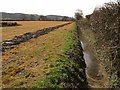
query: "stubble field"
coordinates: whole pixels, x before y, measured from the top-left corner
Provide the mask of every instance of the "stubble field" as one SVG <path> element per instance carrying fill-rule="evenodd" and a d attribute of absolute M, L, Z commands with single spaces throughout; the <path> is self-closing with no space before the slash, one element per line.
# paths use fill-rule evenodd
<path fill-rule="evenodd" d="M 15 48 L 6 50 L 2 54 L 2 80 L 3 88 L 23 88 L 21 87 L 28 88 L 53 88 L 58 87 L 56 88 L 71 87 L 83 87 L 86 82 L 85 79 L 84 71 L 85 65 L 83 60 L 82 51 L 77 35 L 76 30 L 77 30 L 75 22 L 70 24 L 66 25 L 55 30 L 40 36 L 41 37 L 33 38 L 31 39 L 26 42 L 21 43 L 17 45 L 15 45 Z M 38 30 L 36 29 L 47 28 L 67 23 L 69 22 L 63 22 L 49 21 L 51 22 L 46 21 L 44 22 L 22 22 L 23 26 L 8 27 L 4 27 L 3 30 L 3 40 L 6 39 L 14 37 L 16 35 L 18 35 L 26 33 L 31 31 L 33 32 Z M 10 30 L 12 31 L 10 33 L 9 29 Z M 79 61 L 76 60 L 80 59 L 79 60 Z"/>

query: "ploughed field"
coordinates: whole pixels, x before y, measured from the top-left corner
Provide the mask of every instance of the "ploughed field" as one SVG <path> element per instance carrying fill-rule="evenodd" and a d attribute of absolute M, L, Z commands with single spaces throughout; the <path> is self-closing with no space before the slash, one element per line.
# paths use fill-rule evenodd
<path fill-rule="evenodd" d="M 33 32 L 41 29 L 55 26 L 60 25 L 68 22 L 56 21 L 6 21 L 9 22 L 16 22 L 16 23 L 21 25 L 17 26 L 5 27 L 0 27 L 0 30 L 2 30 L 2 39 L 4 40 L 13 38 L 14 36 L 18 36 L 28 32 Z"/>
<path fill-rule="evenodd" d="M 75 22 L 70 24 L 66 25 L 55 30 L 40 36 L 40 37 L 30 39 L 29 41 L 18 44 L 15 48 L 6 50 L 3 54 L 2 59 L 2 78 L 3 88 L 13 88 L 17 87 L 18 88 L 22 87 L 29 88 L 31 87 L 42 88 L 50 87 L 54 88 L 59 87 L 57 88 L 68 87 L 80 87 L 84 85 L 85 84 L 84 65 L 83 57 L 82 56 L 78 57 L 80 60 L 76 63 L 74 60 L 77 57 L 74 57 L 74 51 L 78 54 L 83 55 L 82 52 L 81 47 L 78 46 L 76 36 L 76 26 Z M 20 35 L 25 33 L 30 32 L 36 31 L 43 28 L 55 26 L 67 23 L 69 22 L 46 21 L 34 21 L 36 22 L 28 21 L 20 21 L 16 23 L 21 23 L 22 25 L 23 26 L 8 27 L 4 27 L 2 33 L 3 31 L 3 40 L 5 40 L 13 37 L 16 35 Z M 69 55 L 70 52 L 73 58 L 72 59 Z M 80 61 L 81 65 L 78 63 Z M 78 50 L 81 51 L 81 52 L 78 52 Z"/>

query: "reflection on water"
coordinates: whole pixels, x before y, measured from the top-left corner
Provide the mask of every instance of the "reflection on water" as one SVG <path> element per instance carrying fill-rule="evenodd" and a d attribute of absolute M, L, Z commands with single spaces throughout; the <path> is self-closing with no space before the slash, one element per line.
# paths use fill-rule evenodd
<path fill-rule="evenodd" d="M 88 74 L 91 78 L 95 79 L 98 73 L 99 73 L 98 70 L 99 72 L 99 67 L 98 60 L 96 60 L 96 59 L 92 53 L 91 54 L 90 50 L 82 40 L 81 42 L 83 50 L 84 58 L 87 65 L 87 68 L 86 70 L 87 76 Z"/>
<path fill-rule="evenodd" d="M 91 50 L 84 42 L 85 41 L 81 41 L 81 43 L 83 50 L 84 58 L 87 65 L 86 72 L 88 84 L 91 88 L 108 88 L 109 86 L 110 85 L 108 76 L 106 72 L 102 67 L 99 61 L 100 60 L 97 60 L 94 56 L 94 55 Z"/>
<path fill-rule="evenodd" d="M 84 59 L 86 63 L 87 67 L 86 69 L 86 73 L 88 85 L 90 88 L 108 88 L 110 87 L 110 81 L 109 76 L 106 71 L 103 65 L 101 63 L 100 65 L 100 60 L 96 59 L 95 55 L 92 50 L 91 48 L 90 50 L 90 48 L 86 43 L 87 40 L 81 35 L 80 36 L 81 45 L 83 49 Z M 89 89 L 91 90 L 93 89 Z"/>

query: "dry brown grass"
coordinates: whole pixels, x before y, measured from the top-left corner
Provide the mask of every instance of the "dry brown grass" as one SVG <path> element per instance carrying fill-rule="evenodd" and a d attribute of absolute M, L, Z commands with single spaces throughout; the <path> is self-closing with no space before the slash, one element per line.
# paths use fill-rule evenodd
<path fill-rule="evenodd" d="M 46 72 L 49 72 L 50 63 L 55 61 L 57 56 L 57 55 L 61 53 L 63 49 L 64 46 L 65 34 L 66 33 L 72 29 L 70 28 L 74 25 L 72 24 L 65 26 L 42 36 L 35 39 L 32 39 L 28 42 L 22 43 L 16 46 L 18 47 L 11 50 L 6 51 L 8 52 L 4 52 L 3 61 L 4 62 L 12 61 L 6 64 L 3 63 L 3 87 L 31 87 L 31 85 L 34 86 L 34 84 L 38 82 L 40 78 L 42 78 Z M 58 22 L 58 24 L 65 23 L 63 22 Z M 54 26 L 56 22 L 51 23 Z M 46 22 L 46 23 L 50 23 L 50 22 Z M 44 24 L 46 25 L 45 23 Z M 49 26 L 50 24 L 48 25 Z"/>
<path fill-rule="evenodd" d="M 2 39 L 4 40 L 13 38 L 15 36 L 21 35 L 27 32 L 33 32 L 37 30 L 39 30 L 43 28 L 53 27 L 54 26 L 66 23 L 68 22 L 56 21 L 8 21 L 11 22 L 17 22 L 17 23 L 22 25 L 23 26 L 18 26 L 4 27 L 2 29 Z"/>

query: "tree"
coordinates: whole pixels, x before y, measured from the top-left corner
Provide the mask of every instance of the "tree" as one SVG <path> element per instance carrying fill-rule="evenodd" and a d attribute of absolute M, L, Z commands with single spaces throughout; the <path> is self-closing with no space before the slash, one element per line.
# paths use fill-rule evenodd
<path fill-rule="evenodd" d="M 62 21 L 68 21 L 69 19 L 69 17 L 65 16 L 62 18 Z"/>
<path fill-rule="evenodd" d="M 39 20 L 43 21 L 41 20 L 45 21 L 48 20 L 47 16 L 40 15 Z"/>
<path fill-rule="evenodd" d="M 87 15 L 86 14 L 86 19 L 89 20 L 90 20 L 91 14 Z"/>
<path fill-rule="evenodd" d="M 30 20 L 35 20 L 35 15 L 30 14 L 32 15 L 30 15 Z"/>
<path fill-rule="evenodd" d="M 82 10 L 78 9 L 77 9 L 75 13 L 75 19 L 78 20 L 82 19 L 83 18 L 83 14 Z"/>

